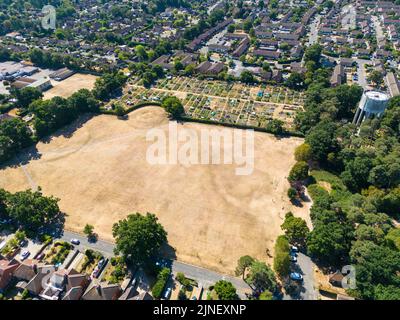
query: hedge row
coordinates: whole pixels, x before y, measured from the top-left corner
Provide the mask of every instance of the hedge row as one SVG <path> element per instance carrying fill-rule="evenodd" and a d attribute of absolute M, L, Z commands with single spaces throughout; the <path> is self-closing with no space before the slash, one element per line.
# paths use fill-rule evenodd
<path fill-rule="evenodd" d="M 161 103 L 157 102 L 142 102 L 125 110 L 124 116 L 134 111 L 144 107 L 151 106 L 157 106 L 161 107 Z M 102 110 L 101 113 L 103 114 L 116 115 L 116 112 L 113 110 Z"/>
<path fill-rule="evenodd" d="M 163 268 L 160 272 L 157 277 L 157 280 L 152 289 L 152 293 L 154 298 L 159 299 L 161 298 L 163 292 L 169 278 L 170 274 L 170 269 L 168 268 Z"/>
<path fill-rule="evenodd" d="M 252 126 L 220 122 L 212 120 L 204 119 L 200 119 L 194 118 L 187 116 L 181 116 L 181 120 L 188 122 L 193 122 L 206 124 L 217 125 L 234 128 L 241 129 L 252 129 L 255 131 L 269 133 L 274 134 L 266 128 Z M 125 115 L 141 108 L 149 106 L 157 106 L 161 107 L 161 103 L 157 102 L 143 102 L 138 104 L 127 109 L 124 114 Z M 280 136 L 284 137 L 286 136 L 291 137 L 299 137 L 303 138 L 304 134 L 300 132 L 296 131 L 287 131 Z M 106 114 L 112 115 L 116 115 L 116 112 L 113 110 L 102 110 L 101 113 Z"/>
<path fill-rule="evenodd" d="M 217 125 L 234 128 L 241 129 L 252 129 L 255 131 L 269 133 L 270 133 L 274 134 L 269 130 L 267 128 L 259 127 L 244 125 L 220 122 L 206 119 L 202 119 L 192 118 L 187 116 L 183 116 L 181 119 L 184 121 L 191 122 L 195 122 L 207 124 Z M 283 136 L 304 137 L 304 134 L 300 132 L 294 131 L 286 131 L 285 133 L 280 136 Z"/>

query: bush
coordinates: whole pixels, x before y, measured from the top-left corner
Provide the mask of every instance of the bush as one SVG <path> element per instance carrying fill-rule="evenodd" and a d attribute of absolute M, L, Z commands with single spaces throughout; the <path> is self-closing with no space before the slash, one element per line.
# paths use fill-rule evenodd
<path fill-rule="evenodd" d="M 307 163 L 303 161 L 298 161 L 292 168 L 289 174 L 288 180 L 291 182 L 307 180 L 308 176 L 309 167 Z"/>
<path fill-rule="evenodd" d="M 186 292 L 184 288 L 181 288 L 181 290 L 179 290 L 178 296 L 178 300 L 186 300 L 188 299 L 186 295 Z"/>
<path fill-rule="evenodd" d="M 287 194 L 289 199 L 292 201 L 296 199 L 297 195 L 297 192 L 295 188 L 291 187 L 288 190 Z"/>
<path fill-rule="evenodd" d="M 290 253 L 290 248 L 288 240 L 285 236 L 282 235 L 277 238 L 275 246 L 275 253 L 273 265 L 274 269 L 277 273 L 281 277 L 285 276 L 289 274 L 290 262 L 289 251 Z"/>
<path fill-rule="evenodd" d="M 311 148 L 309 144 L 303 143 L 303 144 L 297 147 L 295 151 L 295 157 L 296 161 L 308 161 L 310 160 L 312 155 L 311 150 Z"/>
<path fill-rule="evenodd" d="M 157 280 L 152 289 L 152 293 L 154 298 L 156 299 L 160 299 L 162 295 L 164 289 L 166 285 L 170 275 L 170 269 L 168 268 L 163 268 L 157 277 Z"/>
<path fill-rule="evenodd" d="M 165 108 L 166 112 L 168 112 L 173 119 L 179 119 L 185 112 L 184 108 L 181 102 L 178 98 L 174 96 L 172 96 L 165 98 L 162 102 L 162 107 Z"/>
<path fill-rule="evenodd" d="M 236 289 L 231 282 L 220 280 L 215 284 L 214 289 L 220 300 L 237 300 L 238 298 L 236 291 Z"/>
<path fill-rule="evenodd" d="M 185 277 L 185 275 L 183 273 L 179 272 L 178 274 L 177 272 L 176 280 L 182 284 L 182 286 L 186 288 L 186 289 L 190 287 L 191 283 L 189 279 Z"/>

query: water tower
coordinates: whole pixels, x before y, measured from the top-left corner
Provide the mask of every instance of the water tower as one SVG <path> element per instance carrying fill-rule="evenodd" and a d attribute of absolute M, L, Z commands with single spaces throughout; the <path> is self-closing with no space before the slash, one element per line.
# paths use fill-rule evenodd
<path fill-rule="evenodd" d="M 378 91 L 365 91 L 363 94 L 357 110 L 353 120 L 353 124 L 360 125 L 364 119 L 376 117 L 380 117 L 384 112 L 388 105 L 389 97 L 386 93 Z"/>

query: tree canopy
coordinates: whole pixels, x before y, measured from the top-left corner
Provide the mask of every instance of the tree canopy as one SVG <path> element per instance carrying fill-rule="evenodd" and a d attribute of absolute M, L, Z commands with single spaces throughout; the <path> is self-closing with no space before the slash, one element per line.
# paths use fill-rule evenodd
<path fill-rule="evenodd" d="M 236 292 L 236 288 L 234 287 L 232 283 L 224 280 L 219 280 L 221 281 L 216 282 L 214 286 L 214 289 L 220 301 L 221 300 L 237 300 L 238 296 Z"/>
<path fill-rule="evenodd" d="M 162 106 L 170 115 L 173 119 L 179 119 L 185 112 L 184 108 L 181 102 L 178 98 L 174 96 L 172 96 L 165 98 L 162 102 Z"/>
<path fill-rule="evenodd" d="M 129 215 L 126 219 L 114 224 L 112 230 L 116 243 L 115 254 L 121 254 L 125 260 L 130 262 L 135 265 L 141 265 L 147 262 L 158 254 L 161 246 L 167 242 L 167 234 L 155 215 L 150 213 L 143 215 L 138 213 Z"/>

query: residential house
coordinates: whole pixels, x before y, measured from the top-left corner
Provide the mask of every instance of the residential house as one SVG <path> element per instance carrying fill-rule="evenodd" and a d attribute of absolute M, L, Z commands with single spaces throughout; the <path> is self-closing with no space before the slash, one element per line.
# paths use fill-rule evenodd
<path fill-rule="evenodd" d="M 341 85 L 344 81 L 345 74 L 343 65 L 340 63 L 335 66 L 335 67 L 332 75 L 330 81 L 332 87 L 335 87 Z"/>
<path fill-rule="evenodd" d="M 260 49 L 256 49 L 255 51 L 254 49 L 253 55 L 257 56 L 261 56 L 268 60 L 278 60 L 280 57 L 280 52 L 276 51 L 264 50 Z"/>
<path fill-rule="evenodd" d="M 397 78 L 393 72 L 389 72 L 386 77 L 386 80 L 389 92 L 392 97 L 399 96 L 400 94 L 400 87 L 399 82 Z"/>
<path fill-rule="evenodd" d="M 100 281 L 96 279 L 91 282 L 91 283 L 87 289 L 82 296 L 82 300 L 116 300 L 120 297 L 121 293 L 121 288 L 119 284 L 108 284 L 104 282 L 98 282 Z"/>
<path fill-rule="evenodd" d="M 3 292 L 7 287 L 13 276 L 14 271 L 18 268 L 19 264 L 19 262 L 18 261 L 14 259 L 10 260 L 3 259 L 1 260 L 0 261 L 0 292 Z"/>

